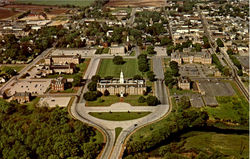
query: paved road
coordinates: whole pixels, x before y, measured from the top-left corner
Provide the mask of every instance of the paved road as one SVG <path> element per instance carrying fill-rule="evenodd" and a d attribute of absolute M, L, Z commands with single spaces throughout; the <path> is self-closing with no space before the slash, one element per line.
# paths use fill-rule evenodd
<path fill-rule="evenodd" d="M 132 26 L 134 23 L 135 18 L 136 8 L 132 8 L 132 9 L 129 21 L 128 22 L 128 26 L 131 27 L 132 27 Z"/>
<path fill-rule="evenodd" d="M 90 62 L 88 67 L 84 76 L 84 79 L 91 79 L 93 75 L 94 76 L 95 75 L 98 68 L 99 62 L 100 62 L 100 58 L 94 57 L 96 58 L 92 58 Z"/>
<path fill-rule="evenodd" d="M 154 56 L 153 58 L 152 56 L 153 64 L 153 71 L 156 76 L 157 79 L 159 80 L 163 80 L 164 78 L 164 72 L 162 66 L 163 68 L 162 62 L 162 58 L 158 56 Z"/>

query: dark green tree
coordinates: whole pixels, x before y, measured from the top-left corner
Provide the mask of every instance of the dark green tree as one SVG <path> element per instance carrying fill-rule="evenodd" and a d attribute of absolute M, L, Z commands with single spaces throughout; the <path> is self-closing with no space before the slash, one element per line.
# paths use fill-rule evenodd
<path fill-rule="evenodd" d="M 159 101 L 157 97 L 149 95 L 146 100 L 147 104 L 150 106 L 155 106 L 160 103 L 159 102 Z"/>
<path fill-rule="evenodd" d="M 115 56 L 113 59 L 113 63 L 117 65 L 120 65 L 124 64 L 125 61 L 124 61 L 122 56 Z"/>

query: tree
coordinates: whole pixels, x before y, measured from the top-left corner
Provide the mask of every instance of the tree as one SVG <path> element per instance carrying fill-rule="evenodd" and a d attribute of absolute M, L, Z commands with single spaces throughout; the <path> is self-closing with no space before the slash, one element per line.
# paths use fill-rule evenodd
<path fill-rule="evenodd" d="M 187 96 L 183 96 L 180 98 L 180 102 L 178 104 L 179 108 L 186 109 L 190 107 L 191 105 L 189 98 Z"/>
<path fill-rule="evenodd" d="M 223 41 L 219 38 L 216 40 L 216 42 L 219 48 L 220 47 L 224 47 Z"/>
<path fill-rule="evenodd" d="M 147 77 L 152 83 L 155 79 L 155 75 L 153 71 L 148 71 L 147 73 Z"/>
<path fill-rule="evenodd" d="M 7 67 L 6 66 L 5 73 L 6 73 L 12 76 L 16 75 L 17 73 L 13 68 Z"/>
<path fill-rule="evenodd" d="M 149 66 L 147 58 L 147 55 L 145 54 L 140 54 L 138 57 L 138 65 L 139 71 L 144 72 L 148 71 L 149 70 Z"/>
<path fill-rule="evenodd" d="M 113 78 L 113 76 L 107 76 L 103 78 L 106 80 L 112 80 Z"/>
<path fill-rule="evenodd" d="M 110 92 L 106 89 L 104 92 L 104 96 L 109 96 L 110 94 Z"/>
<path fill-rule="evenodd" d="M 170 38 L 166 37 L 165 37 L 161 39 L 161 46 L 172 44 L 172 40 Z"/>
<path fill-rule="evenodd" d="M 85 93 L 84 94 L 83 96 L 85 100 L 90 101 L 95 101 L 97 98 L 97 96 L 96 92 L 90 91 Z"/>
<path fill-rule="evenodd" d="M 230 76 L 231 75 L 230 70 L 228 67 L 224 67 L 223 70 L 223 74 L 226 76 Z"/>
<path fill-rule="evenodd" d="M 77 74 L 73 76 L 73 80 L 72 85 L 73 87 L 78 86 L 80 86 L 82 77 L 80 74 Z"/>
<path fill-rule="evenodd" d="M 140 96 L 138 100 L 139 103 L 143 103 L 147 100 L 142 96 Z"/>
<path fill-rule="evenodd" d="M 147 49 L 147 53 L 153 55 L 151 54 L 156 54 L 156 51 L 154 50 L 154 46 L 148 46 Z"/>
<path fill-rule="evenodd" d="M 230 47 L 227 51 L 228 56 L 229 55 L 233 55 L 234 53 L 232 49 Z"/>
<path fill-rule="evenodd" d="M 140 75 L 134 75 L 133 79 L 136 80 L 142 80 L 144 78 Z"/>
<path fill-rule="evenodd" d="M 97 87 L 97 83 L 92 81 L 92 82 L 89 83 L 88 86 L 87 86 L 90 91 L 96 91 Z"/>
<path fill-rule="evenodd" d="M 147 104 L 150 106 L 155 106 L 160 103 L 159 102 L 159 101 L 157 97 L 149 95 L 146 100 Z"/>
<path fill-rule="evenodd" d="M 91 79 L 93 82 L 97 82 L 101 79 L 100 75 L 95 75 L 94 76 L 93 75 Z"/>
<path fill-rule="evenodd" d="M 174 78 L 173 80 L 172 72 L 168 70 L 167 70 L 164 75 L 165 85 L 168 86 L 170 86 L 168 85 L 174 83 Z"/>
<path fill-rule="evenodd" d="M 171 61 L 169 65 L 171 69 L 178 69 L 178 63 L 175 61 Z"/>
<path fill-rule="evenodd" d="M 122 56 L 115 56 L 113 59 L 113 63 L 117 65 L 121 65 L 124 64 L 124 61 Z"/>

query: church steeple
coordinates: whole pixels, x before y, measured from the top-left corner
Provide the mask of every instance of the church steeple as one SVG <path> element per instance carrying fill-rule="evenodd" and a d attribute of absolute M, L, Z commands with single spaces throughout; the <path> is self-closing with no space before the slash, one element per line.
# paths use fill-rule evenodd
<path fill-rule="evenodd" d="M 124 82 L 124 78 L 122 70 L 121 69 L 120 78 L 120 83 L 123 84 Z"/>

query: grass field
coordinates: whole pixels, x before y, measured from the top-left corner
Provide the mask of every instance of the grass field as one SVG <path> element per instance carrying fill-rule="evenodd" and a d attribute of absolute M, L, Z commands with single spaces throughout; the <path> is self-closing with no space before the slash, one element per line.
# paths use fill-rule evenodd
<path fill-rule="evenodd" d="M 118 97 L 114 95 L 109 95 L 111 96 L 105 96 L 99 97 L 104 101 L 102 102 L 97 101 L 99 100 L 93 101 L 87 101 L 86 106 L 109 106 L 115 103 L 120 102 L 120 97 Z M 140 96 L 138 95 L 130 95 L 128 96 L 123 98 L 123 102 L 129 103 L 130 105 L 135 106 L 147 106 L 147 103 L 146 102 L 142 103 L 138 103 L 138 100 Z"/>
<path fill-rule="evenodd" d="M 34 98 L 34 99 L 27 103 L 26 104 L 28 109 L 31 110 L 35 109 L 37 103 L 39 102 L 40 98 L 41 97 L 38 97 Z"/>
<path fill-rule="evenodd" d="M 122 130 L 122 128 L 120 127 L 116 127 L 115 130 L 115 143 L 117 139 Z"/>
<path fill-rule="evenodd" d="M 7 66 L 1 66 L 0 69 L 1 71 L 5 71 L 6 69 L 11 68 L 17 71 L 18 72 L 19 72 L 27 65 L 9 65 Z"/>
<path fill-rule="evenodd" d="M 87 6 L 91 4 L 91 3 L 95 1 L 93 0 L 15 0 L 15 2 L 20 3 L 25 3 L 41 5 L 68 5 L 83 6 Z"/>
<path fill-rule="evenodd" d="M 92 116 L 93 116 L 100 119 L 112 121 L 123 121 L 136 119 L 141 118 L 151 113 L 152 112 L 129 112 L 131 113 L 125 112 L 101 112 L 103 113 L 97 112 L 92 112 L 88 113 Z"/>
<path fill-rule="evenodd" d="M 137 59 L 124 59 L 124 60 L 126 63 L 122 65 L 115 65 L 112 60 L 113 59 L 103 59 L 101 62 L 99 69 L 97 74 L 101 76 L 101 77 L 112 76 L 118 78 L 120 75 L 121 70 L 122 70 L 125 78 L 131 78 L 135 75 L 140 74 L 138 75 L 142 75 L 142 74 L 138 69 Z"/>
<path fill-rule="evenodd" d="M 207 111 L 210 118 L 210 120 L 220 120 L 227 121 L 235 123 L 241 123 L 241 124 L 245 123 L 244 120 L 248 120 L 249 112 L 249 104 L 236 85 L 235 82 L 231 81 L 223 81 L 225 82 L 229 82 L 232 86 L 236 93 L 236 95 L 235 96 L 217 97 L 216 97 L 219 104 L 219 106 L 214 108 L 215 107 L 205 107 L 206 112 Z"/>
<path fill-rule="evenodd" d="M 191 155 L 191 152 L 196 153 L 202 152 L 208 154 L 216 150 L 225 155 L 231 156 L 228 158 L 240 158 L 242 157 L 247 158 L 248 156 L 249 144 L 248 145 L 249 141 L 248 135 L 223 134 L 212 132 L 206 132 L 193 131 L 182 135 L 181 134 L 180 141 L 172 143 L 171 143 L 170 147 L 172 147 L 171 151 L 180 154 L 186 155 L 186 152 L 189 152 Z M 179 145 L 178 149 L 174 149 L 173 145 Z M 160 148 L 157 150 L 164 148 L 164 146 Z M 242 155 L 240 155 L 240 152 L 242 152 Z"/>

